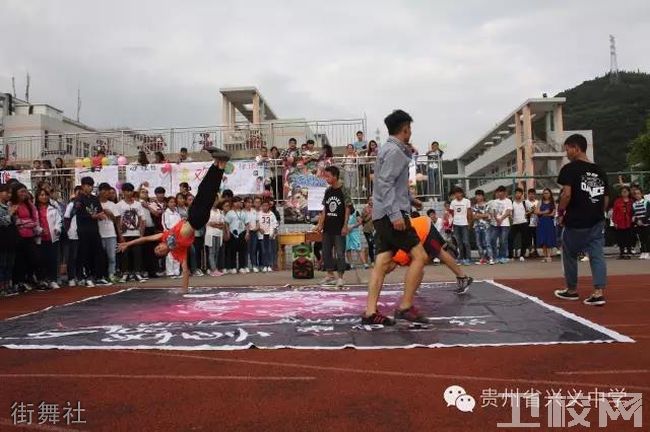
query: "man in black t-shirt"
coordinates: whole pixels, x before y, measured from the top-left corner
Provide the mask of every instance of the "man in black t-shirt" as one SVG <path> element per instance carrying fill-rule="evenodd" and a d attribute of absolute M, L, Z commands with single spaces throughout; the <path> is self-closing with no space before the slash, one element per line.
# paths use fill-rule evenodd
<path fill-rule="evenodd" d="M 348 231 L 349 206 L 352 202 L 350 196 L 339 179 L 340 171 L 335 165 L 325 168 L 323 176 L 329 185 L 325 193 L 323 201 L 323 207 L 316 230 L 322 232 L 322 251 L 325 269 L 328 274 L 320 284 L 324 286 L 335 286 L 340 289 L 344 287 L 343 277 L 346 266 L 345 258 L 346 238 Z M 338 280 L 334 274 L 335 270 L 338 274 Z M 336 258 L 332 255 L 336 252 Z"/>
<path fill-rule="evenodd" d="M 73 208 L 77 223 L 77 229 L 79 240 L 79 249 L 78 254 L 85 277 L 87 287 L 95 287 L 94 280 L 100 277 L 104 272 L 102 268 L 103 262 L 101 254 L 99 253 L 102 249 L 98 223 L 99 220 L 105 220 L 107 217 L 103 210 L 98 198 L 92 194 L 94 183 L 93 177 L 83 177 L 81 180 L 81 194 L 75 199 Z"/>
<path fill-rule="evenodd" d="M 578 133 L 567 138 L 564 144 L 566 153 L 570 162 L 561 169 L 557 181 L 562 187 L 560 202 L 558 207 L 561 223 L 564 227 L 562 235 L 562 260 L 566 285 L 566 289 L 554 291 L 556 297 L 568 300 L 578 300 L 579 296 L 577 292 L 578 274 L 577 261 L 579 253 L 586 252 L 589 257 L 593 280 L 594 291 L 583 303 L 589 305 L 601 306 L 605 304 L 603 292 L 607 283 L 607 276 L 604 252 L 605 212 L 608 206 L 609 196 L 609 188 L 605 172 L 597 165 L 588 160 L 586 153 L 587 145 L 586 138 Z"/>

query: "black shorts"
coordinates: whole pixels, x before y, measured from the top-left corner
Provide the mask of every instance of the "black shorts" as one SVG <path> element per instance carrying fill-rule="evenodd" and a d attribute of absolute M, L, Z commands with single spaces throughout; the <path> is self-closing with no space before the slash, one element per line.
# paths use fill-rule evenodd
<path fill-rule="evenodd" d="M 408 253 L 420 243 L 419 237 L 410 222 L 410 217 L 403 215 L 406 227 L 405 231 L 398 231 L 394 229 L 391 220 L 386 216 L 381 219 L 372 221 L 376 232 L 375 236 L 376 250 L 376 255 L 386 252 L 392 252 L 393 254 L 399 250 L 402 250 Z"/>

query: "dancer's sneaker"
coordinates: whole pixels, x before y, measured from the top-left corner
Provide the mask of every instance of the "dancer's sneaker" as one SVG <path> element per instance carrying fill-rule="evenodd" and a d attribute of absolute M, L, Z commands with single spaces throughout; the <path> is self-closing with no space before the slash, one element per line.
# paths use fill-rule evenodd
<path fill-rule="evenodd" d="M 395 321 L 392 319 L 384 315 L 379 312 L 376 312 L 369 316 L 363 315 L 361 319 L 361 325 L 376 325 L 391 326 L 395 325 Z"/>
<path fill-rule="evenodd" d="M 217 160 L 222 161 L 228 161 L 231 159 L 231 155 L 228 151 L 214 147 L 207 147 L 204 149 L 210 153 L 211 153 L 212 157 Z"/>
<path fill-rule="evenodd" d="M 575 300 L 579 300 L 579 294 L 575 291 L 570 291 L 567 289 L 563 289 L 565 290 L 556 290 L 554 291 L 554 295 L 558 298 L 575 301 Z"/>
<path fill-rule="evenodd" d="M 404 320 L 417 323 L 428 324 L 429 322 L 428 318 L 423 315 L 419 311 L 414 305 L 404 310 L 400 309 L 395 309 L 395 320 Z"/>
<path fill-rule="evenodd" d="M 320 281 L 320 285 L 323 286 L 335 286 L 337 281 L 336 278 L 329 276 L 327 276 Z"/>
<path fill-rule="evenodd" d="M 582 302 L 586 305 L 597 306 L 602 306 L 606 304 L 606 302 L 604 296 L 595 296 L 592 294 L 586 299 Z"/>
<path fill-rule="evenodd" d="M 472 277 L 464 276 L 466 277 L 457 277 L 457 286 L 456 292 L 458 295 L 462 295 L 466 294 L 469 289 L 470 286 L 473 282 L 474 281 Z"/>

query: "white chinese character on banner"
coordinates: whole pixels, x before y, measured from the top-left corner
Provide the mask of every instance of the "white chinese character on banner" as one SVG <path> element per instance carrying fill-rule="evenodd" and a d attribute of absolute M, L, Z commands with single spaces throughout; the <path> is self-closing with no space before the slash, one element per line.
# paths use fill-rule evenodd
<path fill-rule="evenodd" d="M 493 389 L 489 388 L 491 389 L 486 389 L 482 390 L 481 398 L 482 402 L 482 408 L 490 406 L 497 407 L 497 403 L 498 391 L 495 389 Z"/>
<path fill-rule="evenodd" d="M 38 407 L 38 423 L 43 424 L 47 423 L 56 424 L 60 422 L 60 413 L 58 404 L 50 404 L 45 402 L 41 402 Z"/>
<path fill-rule="evenodd" d="M 32 403 L 25 404 L 24 402 L 14 402 L 11 407 L 11 415 L 14 425 L 25 424 L 32 424 L 33 415 L 34 411 Z"/>
<path fill-rule="evenodd" d="M 66 402 L 66 406 L 63 409 L 63 416 L 65 420 L 67 425 L 78 424 L 85 424 L 87 421 L 82 419 L 82 413 L 86 411 L 85 409 L 81 408 L 80 401 L 77 401 L 76 406 L 72 406 L 70 402 Z"/>

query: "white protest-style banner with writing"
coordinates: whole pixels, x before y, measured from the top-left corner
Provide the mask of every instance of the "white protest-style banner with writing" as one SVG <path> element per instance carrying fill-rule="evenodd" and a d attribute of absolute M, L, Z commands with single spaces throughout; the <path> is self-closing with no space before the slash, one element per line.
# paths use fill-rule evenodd
<path fill-rule="evenodd" d="M 254 161 L 230 161 L 226 167 L 221 185 L 220 190 L 228 189 L 232 190 L 235 195 L 246 195 L 261 194 L 263 191 L 263 168 Z M 212 164 L 212 162 L 191 162 L 191 163 L 172 164 L 172 181 L 171 190 L 174 195 L 180 191 L 179 184 L 185 182 L 190 186 L 190 190 L 193 195 L 197 193 L 198 186 Z"/>
<path fill-rule="evenodd" d="M 126 182 L 133 184 L 136 189 L 142 185 L 144 185 L 150 190 L 150 196 L 157 187 L 163 187 L 168 194 L 170 192 L 172 184 L 172 164 L 150 164 L 145 166 L 139 165 L 132 165 L 125 167 Z"/>
<path fill-rule="evenodd" d="M 14 179 L 25 185 L 28 190 L 32 190 L 31 174 L 30 170 L 23 170 L 21 171 L 13 170 L 0 171 L 0 183 L 5 184 Z"/>
<path fill-rule="evenodd" d="M 105 167 L 89 168 L 75 168 L 75 185 L 81 185 L 81 178 L 88 176 L 93 178 L 94 182 L 94 187 L 97 188 L 100 183 L 107 183 L 118 190 L 119 177 L 118 176 L 118 166 L 103 166 Z"/>
<path fill-rule="evenodd" d="M 308 187 L 308 197 L 307 195 L 308 203 L 308 211 L 319 211 L 323 210 L 323 201 L 324 197 L 327 187 Z"/>

